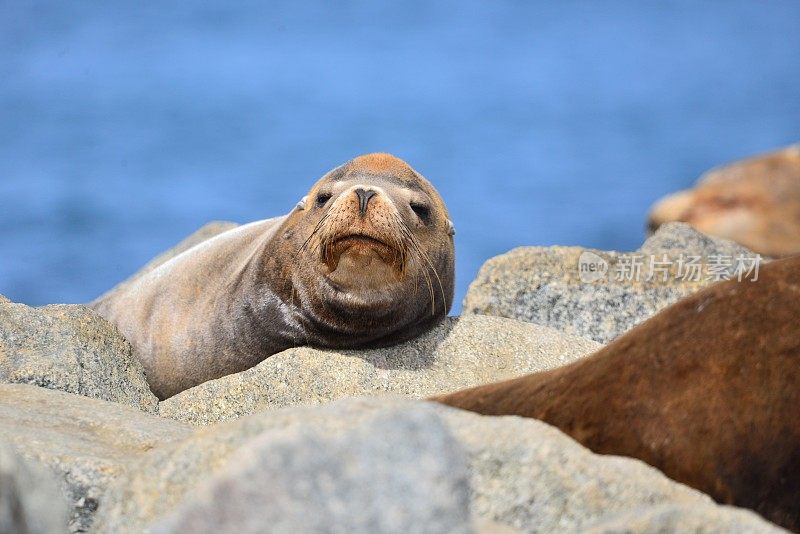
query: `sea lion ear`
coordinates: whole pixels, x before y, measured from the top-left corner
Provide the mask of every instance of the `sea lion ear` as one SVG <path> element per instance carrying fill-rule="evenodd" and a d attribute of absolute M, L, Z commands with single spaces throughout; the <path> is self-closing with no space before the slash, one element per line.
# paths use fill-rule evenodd
<path fill-rule="evenodd" d="M 454 236 L 455 234 L 455 229 L 454 225 L 451 220 L 447 219 L 447 232 L 449 236 Z"/>
<path fill-rule="evenodd" d="M 308 194 L 307 196 L 302 197 L 300 201 L 297 203 L 296 208 L 299 210 L 304 210 L 306 207 L 307 202 L 308 198 Z"/>

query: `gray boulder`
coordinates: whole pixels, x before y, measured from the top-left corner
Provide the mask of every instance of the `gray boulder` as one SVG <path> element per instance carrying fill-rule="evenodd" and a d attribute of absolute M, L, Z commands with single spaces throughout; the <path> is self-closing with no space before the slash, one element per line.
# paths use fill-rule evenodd
<path fill-rule="evenodd" d="M 190 513 L 197 513 L 222 491 L 246 492 L 248 487 L 233 489 L 245 477 L 255 476 L 271 465 L 270 453 L 287 466 L 287 477 L 298 475 L 297 485 L 320 469 L 324 475 L 306 488 L 309 501 L 318 504 L 323 489 L 336 491 L 338 482 L 327 477 L 337 462 L 354 467 L 340 484 L 359 478 L 362 462 L 372 462 L 376 477 L 384 471 L 390 444 L 399 449 L 396 458 L 405 459 L 419 449 L 419 461 L 427 465 L 446 440 L 438 429 L 429 438 L 439 445 L 421 451 L 417 444 L 425 432 L 411 432 L 412 438 L 398 438 L 409 418 L 424 421 L 430 412 L 436 415 L 465 454 L 470 484 L 470 508 L 474 515 L 525 532 L 575 532 L 629 512 L 667 504 L 696 507 L 711 526 L 728 522 L 725 508 L 718 507 L 705 495 L 672 481 L 639 460 L 594 454 L 556 429 L 536 420 L 513 417 L 486 417 L 423 401 L 390 397 L 339 400 L 322 406 L 304 406 L 264 412 L 202 429 L 180 442 L 165 444 L 145 455 L 110 490 L 97 516 L 97 532 L 138 532 L 157 521 L 166 530 L 188 525 Z M 285 506 L 292 510 L 298 490 L 287 490 L 286 494 L 258 493 L 271 496 L 260 501 L 264 508 Z M 439 461 L 453 468 L 454 478 L 439 481 L 460 488 L 457 461 L 446 454 Z M 371 442 L 353 455 L 367 454 L 361 461 L 342 452 L 347 444 L 354 444 L 360 439 Z M 753 531 L 774 532 L 770 524 L 751 515 Z M 417 476 L 439 473 L 435 467 L 418 467 L 411 471 Z M 268 482 L 252 482 L 253 491 L 271 492 Z M 304 512 L 310 516 L 329 509 L 327 504 L 321 509 L 309 505 Z M 374 426 L 380 415 L 380 426 L 397 421 L 399 430 Z M 310 470 L 303 470 L 302 461 L 323 462 Z M 241 512 L 273 514 L 242 505 Z M 363 518 L 370 517 L 371 504 L 363 503 Z M 314 436 L 306 446 L 298 436 Z M 432 505 L 441 505 L 440 497 L 431 497 Z M 291 481 L 278 474 L 280 486 Z M 207 514 L 224 514 L 225 507 Z M 455 503 L 461 490 L 453 488 Z M 370 438 L 364 436 L 369 428 L 374 429 Z M 384 494 L 377 492 L 373 498 L 381 500 Z M 283 494 L 284 502 L 272 502 Z M 320 518 L 307 518 L 312 524 Z"/>
<path fill-rule="evenodd" d="M 568 333 L 607 343 L 677 300 L 721 279 L 747 275 L 757 258 L 755 254 L 728 240 L 709 237 L 682 223 L 671 223 L 663 226 L 634 253 L 607 252 L 576 247 L 530 247 L 518 248 L 487 261 L 470 287 L 463 303 L 463 314 L 480 314 L 506 317 L 552 327 Z"/>
<path fill-rule="evenodd" d="M 634 510 L 607 518 L 585 530 L 584 534 L 613 534 L 685 533 L 708 534 L 739 534 L 763 532 L 788 532 L 772 524 L 767 523 L 758 515 L 748 510 L 727 506 L 682 505 L 667 504 Z"/>
<path fill-rule="evenodd" d="M 122 476 L 137 457 L 159 445 L 189 436 L 191 430 L 178 422 L 162 419 L 122 405 L 28 385 L 14 384 L 0 384 L 0 435 L 26 459 L 47 466 L 63 481 L 71 509 L 70 528 L 71 532 L 84 532 L 88 530 L 94 514 L 108 485 Z"/>
<path fill-rule="evenodd" d="M 51 474 L 41 467 L 23 459 L 7 443 L 0 443 L 0 532 L 19 534 L 48 534 L 67 531 L 67 514 L 66 499 L 57 481 Z"/>
<path fill-rule="evenodd" d="M 15 303 L 0 303 L 0 383 L 24 383 L 125 404 L 153 414 L 157 409 L 157 399 L 151 392 L 147 384 L 142 366 L 133 354 L 132 348 L 115 327 L 88 308 L 77 305 L 53 305 L 37 308 Z"/>
<path fill-rule="evenodd" d="M 434 329 L 411 341 L 388 348 L 358 351 L 319 350 L 306 347 L 293 348 L 272 356 L 251 369 L 201 384 L 162 402 L 159 409 L 162 416 L 196 424 L 207 424 L 268 409 L 301 404 L 314 404 L 346 397 L 369 395 L 397 394 L 420 398 L 561 366 L 600 348 L 597 343 L 541 326 L 495 317 L 467 316 L 460 318 L 448 318 Z"/>
<path fill-rule="evenodd" d="M 403 533 L 407 532 L 454 533 L 472 531 L 469 510 L 469 483 L 465 459 L 458 445 L 434 410 L 424 407 L 414 410 L 387 410 L 341 434 L 321 432 L 302 425 L 260 434 L 234 451 L 223 472 L 211 477 L 189 494 L 181 506 L 151 530 L 155 533 L 199 533 L 235 532 L 243 534 L 264 532 L 267 524 L 271 532 Z"/>

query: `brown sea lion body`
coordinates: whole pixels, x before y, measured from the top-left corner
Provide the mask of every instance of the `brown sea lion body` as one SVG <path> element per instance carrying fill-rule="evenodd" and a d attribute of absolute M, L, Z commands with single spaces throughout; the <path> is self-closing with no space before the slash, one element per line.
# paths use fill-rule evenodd
<path fill-rule="evenodd" d="M 736 162 L 710 171 L 702 176 L 694 188 L 667 196 L 654 205 L 649 216 L 649 226 L 651 231 L 668 222 L 687 222 L 703 233 L 733 240 L 758 253 L 772 257 L 784 257 L 800 253 L 800 144 L 785 149 Z"/>
<path fill-rule="evenodd" d="M 248 369 L 276 352 L 299 345 L 339 348 L 388 345 L 412 338 L 442 319 L 452 305 L 454 277 L 453 229 L 443 202 L 431 184 L 402 161 L 388 154 L 372 154 L 355 159 L 323 176 L 289 215 L 236 227 L 193 247 L 150 272 L 91 304 L 94 309 L 116 325 L 132 344 L 144 366 L 151 389 L 161 400 L 204 381 Z"/>
<path fill-rule="evenodd" d="M 758 281 L 730 281 L 716 284 L 671 306 L 587 358 L 558 369 L 452 393 L 434 399 L 448 405 L 488 415 L 514 415 L 535 418 L 554 425 L 595 452 L 640 458 L 670 477 L 709 494 L 719 502 L 750 508 L 772 521 L 791 529 L 800 530 L 800 257 L 762 265 Z"/>

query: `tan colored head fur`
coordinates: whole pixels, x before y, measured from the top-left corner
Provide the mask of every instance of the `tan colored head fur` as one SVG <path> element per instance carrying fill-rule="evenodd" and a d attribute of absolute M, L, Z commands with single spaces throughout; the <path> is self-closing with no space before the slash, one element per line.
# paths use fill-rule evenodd
<path fill-rule="evenodd" d="M 667 196 L 654 205 L 649 216 L 649 227 L 652 232 L 663 223 L 680 221 L 688 223 L 704 233 L 734 240 L 754 251 L 768 256 L 779 257 L 800 253 L 800 145 L 795 145 L 782 150 L 736 162 L 710 171 L 702 176 L 694 188 Z"/>

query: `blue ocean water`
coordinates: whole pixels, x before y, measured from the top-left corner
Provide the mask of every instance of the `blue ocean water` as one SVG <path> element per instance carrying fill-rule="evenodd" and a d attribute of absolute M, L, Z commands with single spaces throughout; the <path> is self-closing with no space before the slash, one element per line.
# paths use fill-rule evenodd
<path fill-rule="evenodd" d="M 212 218 L 244 222 L 288 212 L 311 184 L 328 169 L 364 152 L 389 151 L 407 160 L 439 187 L 457 226 L 458 302 L 485 259 L 520 245 L 576 244 L 607 249 L 633 249 L 642 242 L 646 210 L 661 194 L 690 185 L 708 167 L 800 140 L 800 2 L 792 1 L 518 1 L 292 2 L 125 2 L 0 0 L 0 294 L 30 304 L 88 301 Z"/>

